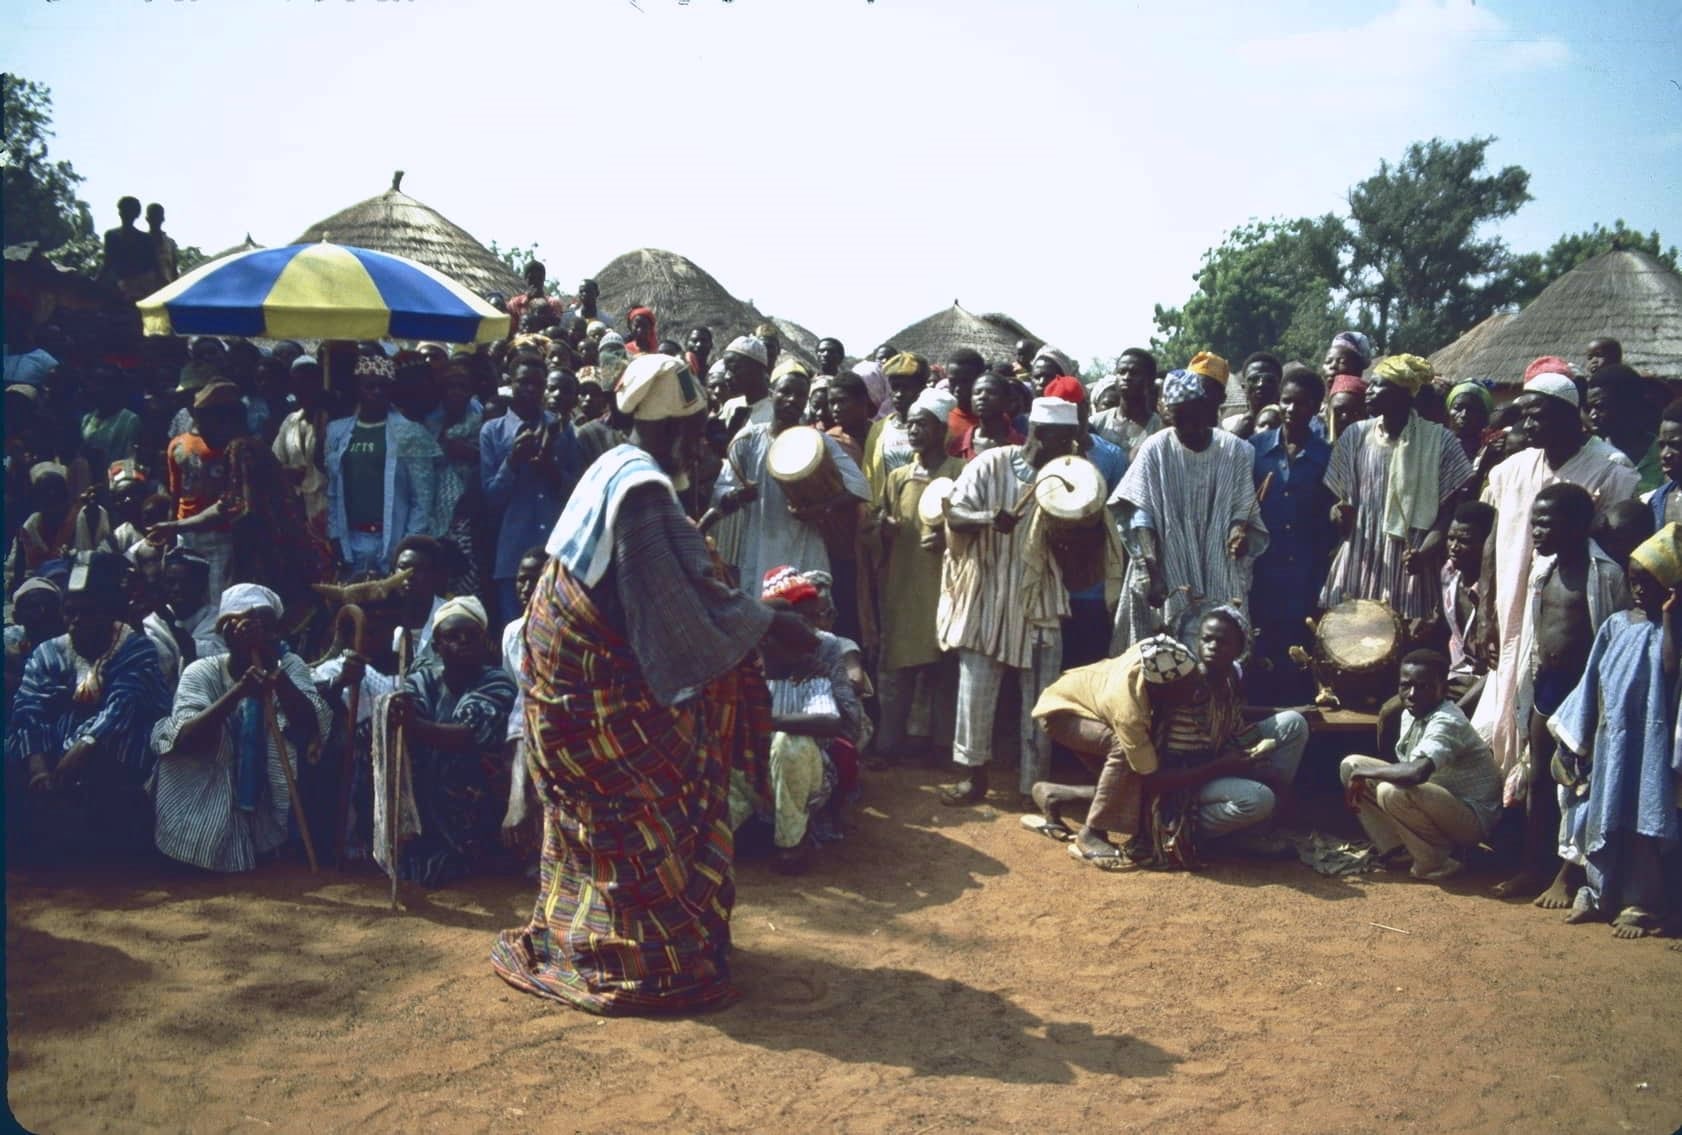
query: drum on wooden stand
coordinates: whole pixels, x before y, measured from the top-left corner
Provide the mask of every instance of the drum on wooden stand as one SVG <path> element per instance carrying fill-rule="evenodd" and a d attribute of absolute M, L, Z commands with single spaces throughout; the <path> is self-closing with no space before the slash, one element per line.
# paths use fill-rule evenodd
<path fill-rule="evenodd" d="M 1100 470 L 1091 462 L 1079 456 L 1059 456 L 1048 461 L 1037 473 L 1033 488 L 1033 498 L 1039 507 L 1048 545 L 1060 569 L 1065 587 L 1074 592 L 1099 584 L 1104 579 L 1106 536 L 1102 526 L 1109 520 L 1105 506 L 1108 486 Z"/>
<path fill-rule="evenodd" d="M 1316 703 L 1329 708 L 1375 710 L 1396 693 L 1401 650 L 1404 638 L 1402 620 L 1389 606 L 1373 599 L 1346 600 L 1327 610 L 1314 626 L 1313 651 L 1308 663 L 1320 688 Z"/>
<path fill-rule="evenodd" d="M 793 426 L 786 429 L 771 442 L 766 459 L 767 471 L 780 485 L 791 507 L 799 509 L 830 503 L 845 493 L 845 485 L 822 432 L 810 426 Z M 832 554 L 845 559 L 853 559 L 857 525 L 857 508 L 831 510 L 814 523 Z"/>

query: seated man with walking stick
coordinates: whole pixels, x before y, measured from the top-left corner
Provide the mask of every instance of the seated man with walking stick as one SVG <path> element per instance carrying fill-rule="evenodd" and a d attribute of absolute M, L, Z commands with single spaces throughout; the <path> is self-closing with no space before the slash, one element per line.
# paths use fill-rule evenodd
<path fill-rule="evenodd" d="M 301 754 L 311 740 L 327 734 L 332 713 L 311 679 L 308 665 L 281 642 L 277 634 L 283 605 L 273 591 L 256 584 L 234 584 L 221 595 L 216 626 L 230 652 L 196 660 L 183 671 L 171 711 L 151 733 L 159 758 L 155 802 L 157 848 L 168 856 L 209 870 L 230 872 L 253 870 L 259 856 L 285 844 L 296 803 L 295 777 Z"/>

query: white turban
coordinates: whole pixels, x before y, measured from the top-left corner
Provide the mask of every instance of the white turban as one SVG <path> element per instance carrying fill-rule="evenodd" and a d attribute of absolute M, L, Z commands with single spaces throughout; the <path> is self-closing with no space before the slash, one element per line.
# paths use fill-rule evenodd
<path fill-rule="evenodd" d="M 908 419 L 921 413 L 931 416 L 942 425 L 947 425 L 952 410 L 956 408 L 957 403 L 955 397 L 945 391 L 932 387 L 926 387 L 919 394 L 907 413 Z"/>
<path fill-rule="evenodd" d="M 1033 400 L 1028 420 L 1030 424 L 1079 426 L 1078 408 L 1075 404 L 1056 397 L 1041 397 Z"/>
<path fill-rule="evenodd" d="M 260 609 L 270 609 L 278 619 L 284 612 L 283 604 L 278 595 L 270 589 L 254 583 L 236 583 L 225 589 L 220 599 L 216 623 L 218 629 L 226 619 Z"/>
<path fill-rule="evenodd" d="M 483 629 L 488 628 L 488 615 L 481 601 L 472 595 L 449 599 L 442 603 L 432 620 L 431 626 L 434 632 L 447 620 L 454 617 L 464 616 L 475 622 Z"/>
<path fill-rule="evenodd" d="M 639 356 L 626 367 L 615 387 L 618 408 L 638 420 L 655 421 L 686 417 L 705 409 L 705 394 L 683 361 L 669 355 L 645 354 Z"/>
<path fill-rule="evenodd" d="M 1580 405 L 1578 391 L 1575 383 L 1567 376 L 1555 373 L 1542 373 L 1530 379 L 1524 386 L 1525 393 L 1535 393 L 1560 399 L 1575 407 Z"/>
<path fill-rule="evenodd" d="M 736 354 L 750 359 L 765 367 L 769 366 L 769 355 L 764 341 L 754 336 L 738 336 L 725 349 L 724 354 Z"/>

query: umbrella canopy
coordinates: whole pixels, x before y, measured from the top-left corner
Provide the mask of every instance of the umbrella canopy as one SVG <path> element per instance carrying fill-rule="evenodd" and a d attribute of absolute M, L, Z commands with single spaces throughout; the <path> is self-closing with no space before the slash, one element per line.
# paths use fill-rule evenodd
<path fill-rule="evenodd" d="M 443 340 L 451 342 L 488 342 L 507 336 L 510 318 L 435 270 L 401 257 L 354 247 L 317 243 L 241 252 L 206 264 L 138 303 L 146 335 L 221 335 L 280 338 Z"/>

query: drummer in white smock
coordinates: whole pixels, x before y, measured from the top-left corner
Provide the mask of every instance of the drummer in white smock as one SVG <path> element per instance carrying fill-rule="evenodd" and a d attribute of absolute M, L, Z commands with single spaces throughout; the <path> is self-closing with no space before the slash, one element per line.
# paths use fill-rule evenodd
<path fill-rule="evenodd" d="M 1061 621 L 1070 614 L 1069 598 L 1035 495 L 1037 476 L 1054 458 L 1071 454 L 1080 429 L 1076 406 L 1059 398 L 1038 398 L 1032 404 L 1026 443 L 993 447 L 975 457 L 956 480 L 946 508 L 947 544 L 936 623 L 941 648 L 958 652 L 959 680 L 953 758 L 966 776 L 941 791 L 942 802 L 954 805 L 978 803 L 986 797 L 998 692 L 1007 674 L 1014 673 L 1021 687 L 1019 788 L 1024 797 L 1049 768 L 1050 739 L 1037 729 L 1028 711 L 1061 670 Z M 1105 555 L 1118 554 L 1113 544 Z"/>
<path fill-rule="evenodd" d="M 850 538 L 839 530 L 849 524 L 856 526 L 857 508 L 870 500 L 869 485 L 858 466 L 833 437 L 799 423 L 807 405 L 810 378 L 798 371 L 785 374 L 771 387 L 772 415 L 769 423 L 749 423 L 733 438 L 714 491 L 713 510 L 700 524 L 705 531 L 716 517 L 742 512 L 739 546 L 720 551 L 737 571 L 739 580 L 756 585 L 770 567 L 788 565 L 801 572 L 832 571 L 826 539 Z"/>

